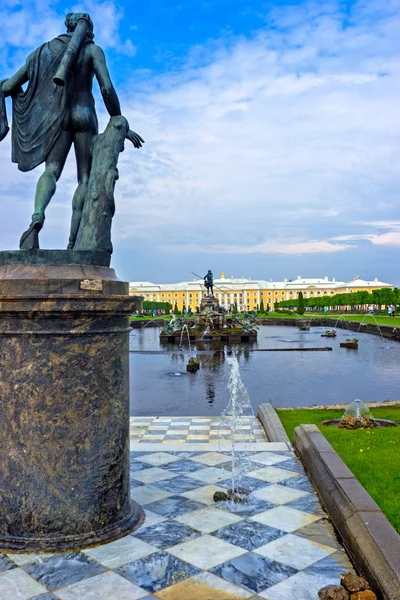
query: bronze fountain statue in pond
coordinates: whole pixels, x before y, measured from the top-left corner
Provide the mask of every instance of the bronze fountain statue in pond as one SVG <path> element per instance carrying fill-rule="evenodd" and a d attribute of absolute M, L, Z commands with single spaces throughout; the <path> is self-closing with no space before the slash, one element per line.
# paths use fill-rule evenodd
<path fill-rule="evenodd" d="M 20 249 L 34 250 L 39 248 L 39 233 L 45 221 L 45 211 L 56 190 L 56 183 L 60 177 L 72 144 L 75 150 L 78 185 L 72 200 L 72 216 L 68 249 L 83 250 L 102 250 L 112 254 L 111 233 L 111 221 L 115 211 L 113 194 L 115 182 L 118 177 L 117 164 L 119 153 L 123 151 L 125 138 L 130 140 L 136 148 L 140 148 L 144 140 L 136 133 L 130 130 L 127 120 L 121 115 L 120 103 L 109 74 L 103 50 L 94 43 L 93 23 L 87 13 L 69 13 L 65 21 L 67 32 L 42 45 L 29 55 L 24 66 L 11 77 L 0 82 L 0 140 L 4 139 L 9 131 L 4 98 L 11 95 L 13 107 L 12 128 L 12 159 L 21 171 L 29 171 L 45 162 L 45 169 L 37 184 L 32 221 L 20 239 Z M 97 79 L 105 106 L 111 118 L 105 132 L 98 136 L 98 123 L 92 89 L 93 77 Z M 28 83 L 26 90 L 21 89 L 24 83 Z"/>

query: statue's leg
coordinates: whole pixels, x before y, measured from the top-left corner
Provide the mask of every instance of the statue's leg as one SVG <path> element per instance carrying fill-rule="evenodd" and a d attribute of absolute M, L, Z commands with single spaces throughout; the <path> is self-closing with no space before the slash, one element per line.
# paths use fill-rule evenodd
<path fill-rule="evenodd" d="M 44 172 L 39 179 L 37 185 L 36 189 L 34 214 L 32 216 L 32 221 L 30 227 L 23 234 L 20 241 L 20 249 L 25 249 L 30 250 L 39 248 L 38 233 L 42 229 L 45 218 L 45 211 L 50 201 L 56 190 L 56 183 L 61 175 L 72 141 L 72 136 L 70 132 L 62 131 L 59 137 L 50 152 L 47 158 Z"/>
<path fill-rule="evenodd" d="M 94 134 L 89 132 L 84 133 L 74 133 L 74 142 L 77 166 L 78 185 L 73 197 L 72 206 L 72 212 L 71 225 L 68 249 L 73 249 L 74 247 L 79 228 L 89 178 L 91 162 L 91 146 Z"/>

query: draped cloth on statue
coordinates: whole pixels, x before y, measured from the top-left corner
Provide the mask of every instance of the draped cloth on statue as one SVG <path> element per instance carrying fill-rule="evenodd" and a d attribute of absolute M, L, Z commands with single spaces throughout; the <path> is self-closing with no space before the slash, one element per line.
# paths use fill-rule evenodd
<path fill-rule="evenodd" d="M 4 81 L 3 79 L 0 83 L 0 142 L 5 138 L 9 130 L 8 122 L 7 118 L 5 102 L 5 98 L 4 94 L 2 90 L 2 85 Z"/>
<path fill-rule="evenodd" d="M 62 130 L 63 124 L 71 99 L 74 87 L 74 72 L 79 66 L 79 56 L 74 68 L 67 78 L 65 86 L 57 86 L 53 80 L 71 38 L 71 34 L 63 34 L 36 49 L 27 59 L 26 63 L 29 80 L 26 91 L 22 90 L 13 97 L 12 146 L 12 161 L 18 164 L 19 171 L 29 171 L 44 162 Z M 93 43 L 91 39 L 87 38 L 84 43 Z"/>

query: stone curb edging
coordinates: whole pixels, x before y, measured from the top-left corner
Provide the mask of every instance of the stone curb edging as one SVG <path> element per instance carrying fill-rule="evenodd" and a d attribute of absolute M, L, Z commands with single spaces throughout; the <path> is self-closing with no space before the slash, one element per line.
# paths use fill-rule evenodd
<path fill-rule="evenodd" d="M 262 424 L 266 433 L 267 437 L 270 442 L 282 442 L 287 443 L 290 441 L 280 420 L 272 404 L 268 403 L 264 403 L 259 406 L 257 417 Z"/>
<path fill-rule="evenodd" d="M 295 438 L 294 443 L 308 474 L 318 491 L 333 523 L 341 538 L 345 548 L 359 570 L 370 583 L 375 592 L 385 600 L 400 600 L 400 537 L 381 511 L 379 507 L 356 478 L 315 425 L 300 425 L 294 429 Z"/>

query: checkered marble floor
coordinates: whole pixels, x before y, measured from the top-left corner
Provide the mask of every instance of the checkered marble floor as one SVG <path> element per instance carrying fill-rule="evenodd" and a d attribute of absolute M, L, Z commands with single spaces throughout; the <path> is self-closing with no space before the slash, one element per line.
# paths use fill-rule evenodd
<path fill-rule="evenodd" d="M 223 420 L 219 417 L 130 417 L 130 430 L 131 442 L 170 443 L 182 443 L 193 442 L 204 443 L 215 442 L 219 439 L 232 439 L 232 426 L 228 419 Z M 256 417 L 246 417 L 240 418 L 235 430 L 234 439 L 239 442 L 267 442 L 265 431 Z"/>
<path fill-rule="evenodd" d="M 215 491 L 229 489 L 231 481 L 231 456 L 228 442 L 200 444 L 190 441 L 184 443 L 132 443 L 131 448 L 131 496 L 142 505 L 146 514 L 145 522 L 137 531 L 115 542 L 82 551 L 53 554 L 0 554 L 0 600 L 140 600 L 232 600 L 249 599 L 288 600 L 318 600 L 317 591 L 329 583 L 338 583 L 340 573 L 351 569 L 351 564 L 340 545 L 309 481 L 288 443 L 238 443 L 237 449 L 246 466 L 246 472 L 239 483 L 251 492 L 244 504 L 225 502 L 215 504 L 212 497 Z"/>

